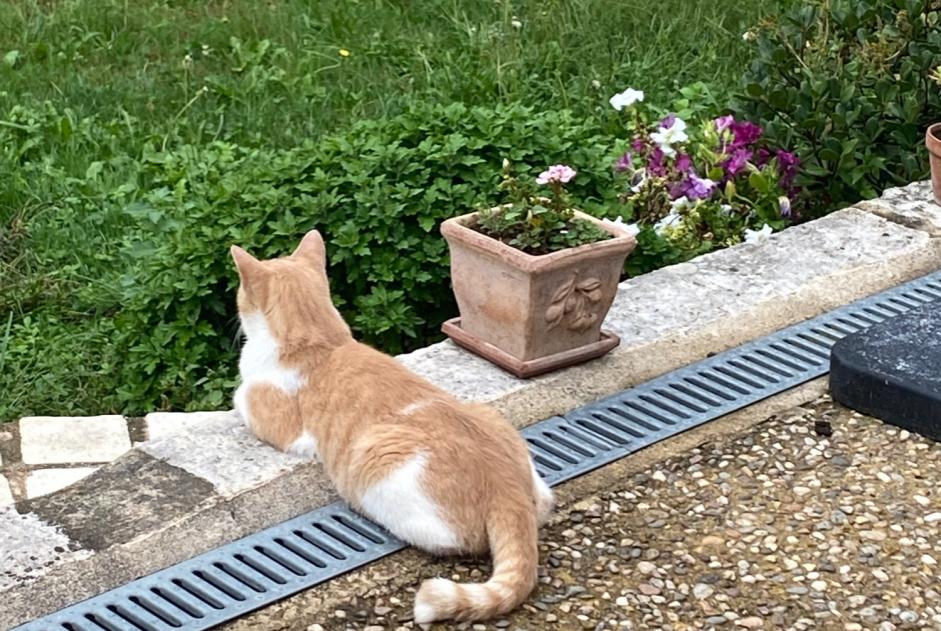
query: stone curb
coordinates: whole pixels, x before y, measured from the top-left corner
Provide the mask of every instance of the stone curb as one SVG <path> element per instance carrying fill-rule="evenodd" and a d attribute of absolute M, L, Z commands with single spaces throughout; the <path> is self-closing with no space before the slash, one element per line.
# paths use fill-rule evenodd
<path fill-rule="evenodd" d="M 622 337 L 622 346 L 598 361 L 529 381 L 520 381 L 445 341 L 399 358 L 402 362 L 463 399 L 491 402 L 519 427 L 588 402 L 741 343 L 941 267 L 941 240 L 932 214 L 941 214 L 938 206 L 918 200 L 923 184 L 918 183 L 858 208 L 844 210 L 775 235 L 767 243 L 733 247 L 623 282 L 605 325 Z M 0 531 L 12 534 L 0 540 L 0 596 L 3 600 L 0 628 L 11 626 L 105 590 L 334 500 L 335 495 L 320 468 L 260 445 L 229 412 L 194 415 L 152 414 L 145 421 L 154 437 L 65 490 L 0 509 Z M 181 432 L 167 434 L 169 423 L 179 423 Z"/>

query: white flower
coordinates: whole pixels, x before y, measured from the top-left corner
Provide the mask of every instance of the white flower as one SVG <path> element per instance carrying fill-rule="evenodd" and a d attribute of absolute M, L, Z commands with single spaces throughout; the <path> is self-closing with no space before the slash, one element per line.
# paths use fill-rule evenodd
<path fill-rule="evenodd" d="M 759 244 L 768 240 L 772 234 L 773 230 L 768 224 L 764 224 L 762 228 L 756 231 L 748 229 L 744 230 L 744 242 L 751 244 Z"/>
<path fill-rule="evenodd" d="M 663 234 L 679 224 L 682 223 L 682 216 L 672 211 L 671 212 L 658 221 L 654 226 L 654 229 L 657 234 Z"/>
<path fill-rule="evenodd" d="M 647 182 L 646 169 L 641 168 L 634 172 L 631 178 L 631 191 L 638 194 Z"/>
<path fill-rule="evenodd" d="M 671 209 L 670 214 L 678 214 L 689 208 L 695 207 L 695 203 L 687 198 L 686 196 L 681 196 L 671 202 Z"/>
<path fill-rule="evenodd" d="M 750 29 L 749 31 L 745 31 L 742 35 L 742 39 L 747 42 L 754 41 L 757 37 L 756 33 Z"/>
<path fill-rule="evenodd" d="M 600 89 L 601 87 L 601 83 L 598 79 L 593 79 L 591 82 L 591 86 L 595 89 Z"/>
<path fill-rule="evenodd" d="M 731 205 L 727 204 L 724 204 L 720 205 L 720 210 L 722 214 L 726 216 L 730 216 L 732 214 L 733 208 Z"/>
<path fill-rule="evenodd" d="M 644 99 L 644 92 L 639 90 L 629 88 L 624 91 L 613 96 L 609 100 L 609 102 L 614 109 L 621 111 L 623 108 L 632 106 L 635 102 L 642 102 Z"/>
<path fill-rule="evenodd" d="M 675 118 L 673 124 L 667 128 L 661 127 L 650 135 L 651 141 L 658 145 L 661 150 L 667 157 L 673 157 L 676 153 L 672 145 L 684 142 L 689 139 L 685 131 L 686 127 L 686 123 L 681 119 Z"/>
<path fill-rule="evenodd" d="M 511 26 L 516 29 L 518 30 L 522 28 L 523 24 L 516 16 L 513 16 L 513 17 L 511 21 Z"/>
<path fill-rule="evenodd" d="M 609 225 L 617 227 L 627 232 L 632 236 L 636 236 L 640 232 L 640 228 L 637 223 L 627 224 L 623 221 L 622 217 L 618 216 L 615 220 L 610 220 L 602 217 L 602 222 Z"/>

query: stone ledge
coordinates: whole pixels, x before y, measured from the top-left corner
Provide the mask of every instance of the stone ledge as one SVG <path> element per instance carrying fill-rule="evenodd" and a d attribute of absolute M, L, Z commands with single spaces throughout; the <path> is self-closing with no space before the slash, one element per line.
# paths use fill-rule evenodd
<path fill-rule="evenodd" d="M 941 267 L 941 242 L 927 230 L 908 228 L 867 208 L 845 210 L 775 235 L 767 243 L 734 247 L 624 282 L 605 325 L 621 336 L 622 346 L 600 360 L 530 381 L 520 381 L 446 342 L 400 357 L 400 361 L 461 398 L 492 402 L 519 427 L 585 403 L 770 332 Z M 144 443 L 68 489 L 0 511 L 4 531 L 13 534 L 0 540 L 0 563 L 4 568 L 0 589 L 5 605 L 0 613 L 0 627 L 11 626 L 187 558 L 218 545 L 334 501 L 335 495 L 319 467 L 276 452 L 254 440 L 230 413 L 213 413 L 202 418 L 165 416 L 162 422 L 181 421 L 182 432 Z M 155 425 L 161 418 L 154 415 L 146 423 Z"/>
<path fill-rule="evenodd" d="M 873 213 L 902 225 L 927 232 L 936 237 L 941 236 L 941 206 L 934 201 L 930 180 L 913 183 L 903 187 L 887 189 L 880 198 L 874 200 L 859 202 L 856 207 L 865 211 Z"/>

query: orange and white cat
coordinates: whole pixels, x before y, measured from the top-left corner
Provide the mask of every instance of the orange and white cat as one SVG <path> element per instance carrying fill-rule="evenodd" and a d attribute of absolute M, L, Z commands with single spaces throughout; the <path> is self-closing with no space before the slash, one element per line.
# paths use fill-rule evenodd
<path fill-rule="evenodd" d="M 536 583 L 538 558 L 537 531 L 552 509 L 552 492 L 536 473 L 523 440 L 505 419 L 488 407 L 463 403 L 412 372 L 391 357 L 357 342 L 330 299 L 324 242 L 317 231 L 308 232 L 292 256 L 261 262 L 236 245 L 231 251 L 239 273 L 238 307 L 245 338 L 239 365 L 242 381 L 234 396 L 235 408 L 257 436 L 280 450 L 319 458 L 341 495 L 352 506 L 406 542 L 434 554 L 493 554 L 493 576 L 483 584 L 459 584 L 440 578 L 424 581 L 416 595 L 414 618 L 419 625 L 442 619 L 481 620 L 509 612 L 527 598 Z"/>

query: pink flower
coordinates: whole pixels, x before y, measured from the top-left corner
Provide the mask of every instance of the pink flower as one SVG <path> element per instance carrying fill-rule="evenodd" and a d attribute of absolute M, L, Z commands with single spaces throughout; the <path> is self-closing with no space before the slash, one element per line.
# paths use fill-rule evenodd
<path fill-rule="evenodd" d="M 575 170 L 565 165 L 558 164 L 550 167 L 539 175 L 536 180 L 537 184 L 542 185 L 546 185 L 550 183 L 560 183 L 565 184 L 572 180 L 576 174 Z"/>
<path fill-rule="evenodd" d="M 735 119 L 731 114 L 726 116 L 718 117 L 713 121 L 716 128 L 717 132 L 721 133 L 728 129 L 735 123 Z"/>

